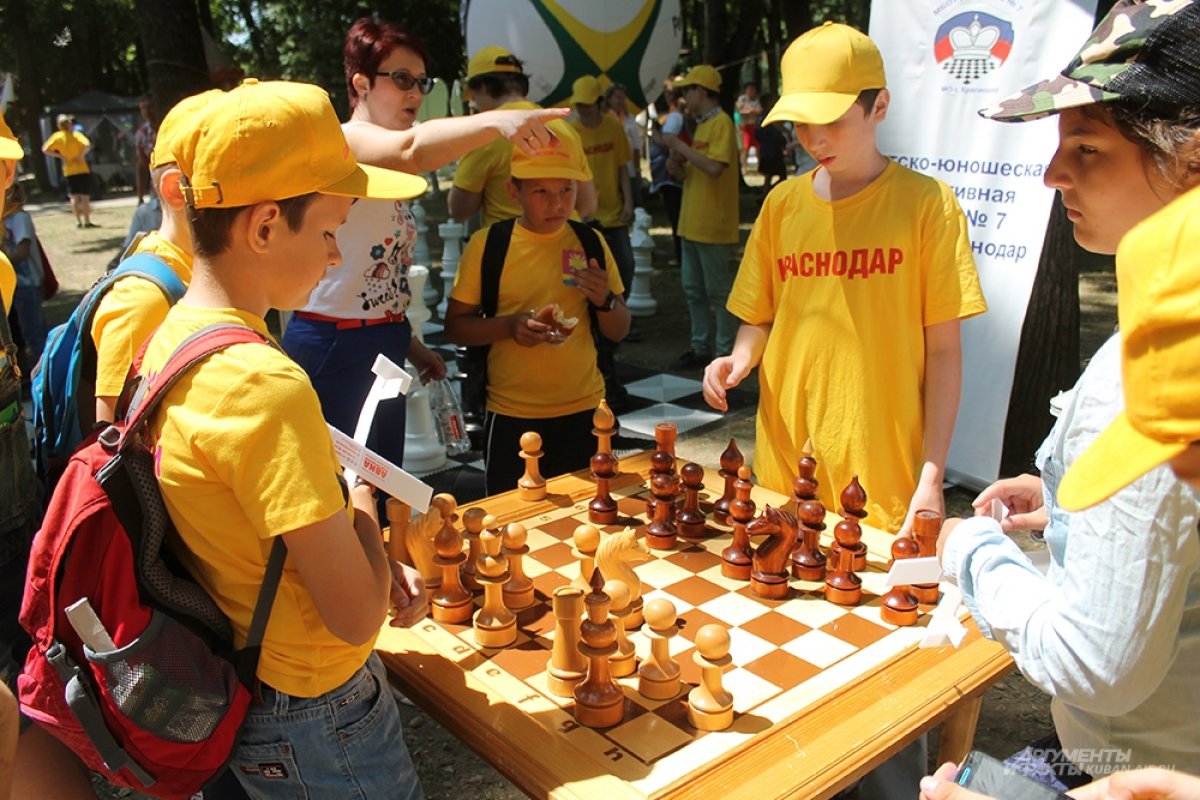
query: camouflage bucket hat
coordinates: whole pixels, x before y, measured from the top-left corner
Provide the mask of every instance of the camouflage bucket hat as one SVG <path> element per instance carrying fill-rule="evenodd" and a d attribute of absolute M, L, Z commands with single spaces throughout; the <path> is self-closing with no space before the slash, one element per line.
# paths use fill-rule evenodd
<path fill-rule="evenodd" d="M 1029 87 L 979 112 L 981 116 L 1000 121 L 1028 121 L 1057 113 L 1065 109 L 1114 100 L 1126 100 L 1152 107 L 1176 107 L 1200 104 L 1200 3 L 1195 0 L 1119 0 L 1098 26 L 1068 66 L 1060 75 Z"/>

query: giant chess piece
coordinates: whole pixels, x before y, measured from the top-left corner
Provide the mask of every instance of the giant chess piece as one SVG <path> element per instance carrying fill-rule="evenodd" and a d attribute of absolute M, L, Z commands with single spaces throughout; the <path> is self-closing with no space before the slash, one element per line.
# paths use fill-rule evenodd
<path fill-rule="evenodd" d="M 678 512 L 676 520 L 679 533 L 686 538 L 701 538 L 708 535 L 705 516 L 700 506 L 700 494 L 703 490 L 704 468 L 698 464 L 689 461 L 679 470 L 685 498 L 682 509 Z"/>
<path fill-rule="evenodd" d="M 841 546 L 849 546 L 853 554 L 853 567 L 856 572 L 866 570 L 867 547 L 861 540 L 861 528 L 860 521 L 867 516 L 866 507 L 867 495 L 855 474 L 851 481 L 841 493 L 842 515 L 843 521 L 838 523 L 838 528 L 853 521 L 853 527 L 847 530 L 845 537 L 839 536 L 835 528 L 835 539 Z M 852 531 L 857 533 L 857 538 L 852 538 Z"/>
<path fill-rule="evenodd" d="M 942 525 L 942 515 L 932 510 L 919 510 L 914 514 L 913 525 L 913 536 L 917 543 L 920 557 L 936 557 L 936 544 Z M 935 605 L 939 598 L 939 587 L 937 583 L 912 585 L 911 589 L 920 604 Z"/>
<path fill-rule="evenodd" d="M 584 678 L 587 662 L 578 648 L 580 627 L 584 604 L 584 592 L 576 587 L 567 585 L 556 588 L 553 594 L 552 607 L 555 618 L 555 630 L 547 678 L 547 685 L 550 692 L 559 697 L 572 698 L 575 686 Z"/>
<path fill-rule="evenodd" d="M 714 505 L 714 521 L 723 525 L 731 524 L 729 517 L 729 507 L 735 496 L 734 483 L 737 479 L 739 470 L 743 466 L 745 461 L 744 457 L 738 448 L 735 439 L 731 438 L 726 450 L 721 454 L 719 475 L 724 479 L 724 492 Z"/>
<path fill-rule="evenodd" d="M 546 481 L 540 472 L 540 459 L 544 454 L 542 450 L 542 437 L 536 432 L 530 431 L 523 434 L 520 438 L 520 448 L 519 455 L 524 460 L 525 466 L 524 474 L 518 481 L 519 496 L 524 500 L 535 501 L 545 499 L 547 492 Z"/>
<path fill-rule="evenodd" d="M 908 585 L 895 585 L 881 599 L 880 611 L 882 620 L 892 625 L 903 626 L 914 625 L 917 621 L 919 610 L 917 597 L 913 593 Z M 919 546 L 913 538 L 897 536 L 891 546 L 892 559 L 889 566 L 896 561 L 920 556 Z"/>
<path fill-rule="evenodd" d="M 750 537 L 764 536 L 768 537 L 756 547 L 753 553 L 750 581 L 752 592 L 759 597 L 776 600 L 787 599 L 790 589 L 788 582 L 790 561 L 790 555 L 795 543 L 798 524 L 795 518 L 789 512 L 767 505 L 762 514 L 747 526 L 746 531 Z"/>
<path fill-rule="evenodd" d="M 750 581 L 752 566 L 752 556 L 747 526 L 754 518 L 756 508 L 755 503 L 751 498 L 752 484 L 750 480 L 750 468 L 743 464 L 738 470 L 738 476 L 734 483 L 735 496 L 729 507 L 729 516 L 733 524 L 733 532 L 731 544 L 722 551 L 721 575 L 733 580 Z"/>
<path fill-rule="evenodd" d="M 455 280 L 457 268 L 461 257 L 464 226 L 459 222 L 449 221 L 438 225 L 438 232 L 443 241 L 443 249 L 441 269 L 441 278 L 443 285 L 443 297 L 437 308 L 439 316 L 444 320 L 449 299 Z"/>
<path fill-rule="evenodd" d="M 603 578 L 596 569 L 591 580 L 591 591 L 585 599 L 587 617 L 581 623 L 579 651 L 589 660 L 585 679 L 575 686 L 573 693 L 575 700 L 575 717 L 580 724 L 594 728 L 607 728 L 620 724 L 624 713 L 624 692 L 611 676 L 608 659 L 618 651 L 616 626 L 609 616 L 610 598 L 603 590 Z"/>
<path fill-rule="evenodd" d="M 688 715 L 690 724 L 698 730 L 709 731 L 725 730 L 733 723 L 733 696 L 723 687 L 723 671 L 733 661 L 729 654 L 731 640 L 727 629 L 717 623 L 702 626 L 696 635 L 696 651 L 692 658 L 701 669 L 701 683 L 690 691 L 688 697 Z"/>
<path fill-rule="evenodd" d="M 406 412 L 404 453 L 401 466 L 407 471 L 416 474 L 429 473 L 442 468 L 447 462 L 446 447 L 437 435 L 437 425 L 432 408 L 429 390 L 418 381 L 414 381 L 404 399 Z M 413 337 L 423 342 L 423 326 L 430 316 L 428 310 L 418 302 L 412 304 L 408 312 Z M 426 267 L 414 266 L 409 269 L 408 279 L 413 298 L 421 298 L 421 290 L 428 276 Z M 410 364 L 409 369 L 414 375 L 417 371 Z"/>
<path fill-rule="evenodd" d="M 504 585 L 503 592 L 504 602 L 507 607 L 514 610 L 524 609 L 533 604 L 535 597 L 535 588 L 533 582 L 524 572 L 524 557 L 531 551 L 527 543 L 527 531 L 524 525 L 514 522 L 505 526 L 503 536 L 503 552 L 508 560 L 510 579 Z"/>
<path fill-rule="evenodd" d="M 664 598 L 657 598 L 646 605 L 645 614 L 648 630 L 642 633 L 650 640 L 650 653 L 638 670 L 639 681 L 638 690 L 645 698 L 656 700 L 668 700 L 678 696 L 680 688 L 680 666 L 671 658 L 669 642 L 678 632 L 676 609 L 672 602 Z"/>
<path fill-rule="evenodd" d="M 651 276 L 653 272 L 652 260 L 654 249 L 654 242 L 649 233 L 651 222 L 651 215 L 643 208 L 635 209 L 630 245 L 634 254 L 634 273 L 627 305 L 632 316 L 639 317 L 651 316 L 656 312 L 657 303 L 650 293 Z"/>

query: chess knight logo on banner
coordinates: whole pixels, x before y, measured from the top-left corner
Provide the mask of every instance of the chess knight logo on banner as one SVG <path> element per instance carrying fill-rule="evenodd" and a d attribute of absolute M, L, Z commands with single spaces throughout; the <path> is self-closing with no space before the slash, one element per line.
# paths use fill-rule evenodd
<path fill-rule="evenodd" d="M 955 16 L 941 25 L 935 35 L 934 52 L 937 61 L 947 73 L 965 85 L 969 85 L 983 77 L 1004 63 L 1011 53 L 1014 34 L 1012 24 L 986 13 L 977 11 L 968 11 Z"/>

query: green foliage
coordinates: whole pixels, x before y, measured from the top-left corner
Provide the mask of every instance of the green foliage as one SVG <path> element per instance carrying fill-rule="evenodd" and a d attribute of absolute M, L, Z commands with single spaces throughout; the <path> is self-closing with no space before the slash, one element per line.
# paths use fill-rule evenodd
<path fill-rule="evenodd" d="M 425 0 L 421 2 L 395 2 L 381 8 L 356 0 L 211 0 L 215 36 L 249 75 L 265 78 L 283 78 L 313 82 L 328 88 L 339 111 L 346 111 L 345 82 L 342 67 L 342 48 L 346 31 L 357 18 L 374 14 L 400 25 L 423 41 L 430 52 L 429 74 L 451 82 L 464 66 L 462 38 L 457 14 L 459 5 L 451 0 Z"/>

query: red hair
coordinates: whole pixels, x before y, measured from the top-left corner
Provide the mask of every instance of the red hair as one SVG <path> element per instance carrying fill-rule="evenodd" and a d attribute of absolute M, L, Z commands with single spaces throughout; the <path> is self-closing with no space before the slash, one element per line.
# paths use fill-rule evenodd
<path fill-rule="evenodd" d="M 418 56 L 428 68 L 429 59 L 427 51 L 419 39 L 392 23 L 366 17 L 357 20 L 348 31 L 344 46 L 344 69 L 350 110 L 356 107 L 359 97 L 352 80 L 354 74 L 360 73 L 368 77 L 369 83 L 373 86 L 380 64 L 396 48 L 406 48 Z"/>

